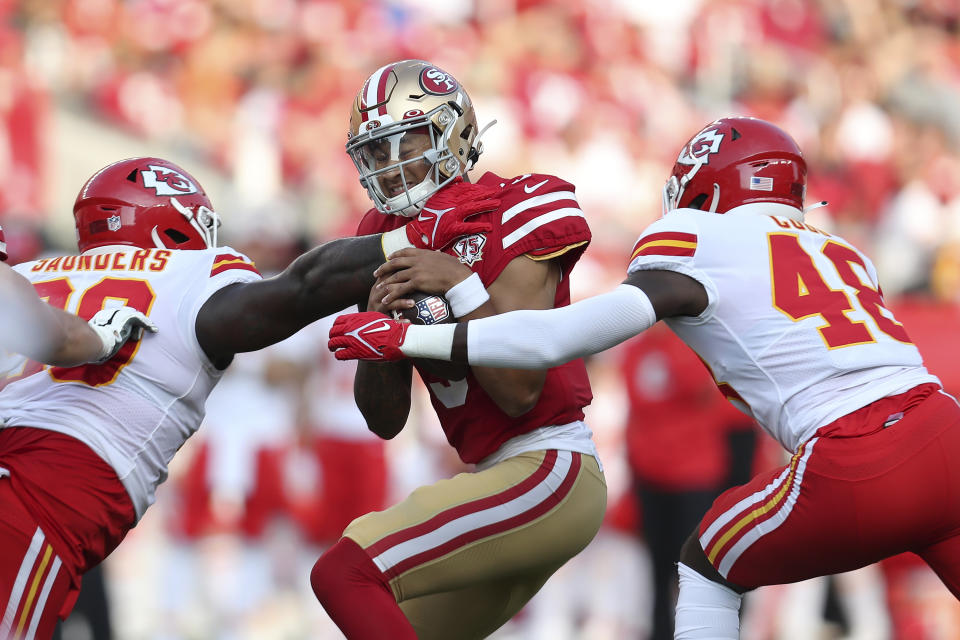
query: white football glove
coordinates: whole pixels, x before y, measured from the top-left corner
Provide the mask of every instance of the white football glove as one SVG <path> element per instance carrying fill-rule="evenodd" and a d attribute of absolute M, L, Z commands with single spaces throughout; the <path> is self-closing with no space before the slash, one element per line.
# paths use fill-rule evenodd
<path fill-rule="evenodd" d="M 156 334 L 158 327 L 144 314 L 132 308 L 124 306 L 120 307 L 104 309 L 98 312 L 89 320 L 89 324 L 98 335 L 103 344 L 99 359 L 93 363 L 101 364 L 111 359 L 128 340 L 138 340 L 142 337 L 144 329 Z"/>

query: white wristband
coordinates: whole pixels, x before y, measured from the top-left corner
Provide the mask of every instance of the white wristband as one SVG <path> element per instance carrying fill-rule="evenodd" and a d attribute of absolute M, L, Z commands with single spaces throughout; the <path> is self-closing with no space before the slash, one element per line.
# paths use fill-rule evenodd
<path fill-rule="evenodd" d="M 467 278 L 449 289 L 445 295 L 450 305 L 452 313 L 456 318 L 460 318 L 473 312 L 490 299 L 489 295 L 479 275 L 474 272 Z"/>
<path fill-rule="evenodd" d="M 399 349 L 407 356 L 413 358 L 426 358 L 442 360 L 451 360 L 452 347 L 455 331 L 458 325 L 454 323 L 447 324 L 438 324 L 427 326 L 411 325 L 408 329 L 403 343 Z"/>
<path fill-rule="evenodd" d="M 402 249 L 409 248 L 415 248 L 408 238 L 405 225 L 391 231 L 385 232 L 381 236 L 381 244 L 385 259 L 394 253 Z"/>

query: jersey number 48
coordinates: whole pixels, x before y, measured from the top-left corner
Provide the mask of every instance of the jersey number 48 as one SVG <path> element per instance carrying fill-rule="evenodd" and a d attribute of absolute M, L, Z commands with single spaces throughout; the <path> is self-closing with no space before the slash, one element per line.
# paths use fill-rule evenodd
<path fill-rule="evenodd" d="M 780 311 L 795 321 L 818 315 L 825 323 L 817 328 L 829 349 L 876 342 L 866 322 L 850 320 L 846 315 L 855 309 L 855 304 L 871 317 L 879 331 L 902 343 L 912 343 L 904 327 L 894 319 L 893 314 L 885 307 L 880 290 L 864 282 L 854 269 L 856 265 L 866 274 L 866 267 L 861 256 L 850 246 L 828 239 L 820 250 L 832 264 L 840 278 L 846 286 L 841 289 L 831 289 L 812 256 L 802 248 L 798 235 L 790 233 L 772 233 L 768 235 L 772 282 L 773 305 Z M 853 293 L 856 301 L 851 300 L 849 293 Z"/>

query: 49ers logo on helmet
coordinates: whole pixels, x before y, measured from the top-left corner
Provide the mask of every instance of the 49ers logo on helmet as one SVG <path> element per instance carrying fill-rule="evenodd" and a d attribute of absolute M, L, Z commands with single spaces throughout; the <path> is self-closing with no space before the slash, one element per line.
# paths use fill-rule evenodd
<path fill-rule="evenodd" d="M 451 75 L 435 67 L 427 67 L 421 72 L 419 80 L 421 86 L 425 92 L 434 95 L 445 95 L 453 92 L 458 89 L 458 83 Z"/>
<path fill-rule="evenodd" d="M 148 165 L 148 170 L 141 170 L 144 187 L 153 189 L 158 196 L 173 196 L 193 194 L 198 191 L 197 186 L 188 178 L 176 170 L 167 167 L 156 165 Z"/>
<path fill-rule="evenodd" d="M 682 149 L 677 161 L 679 164 L 694 165 L 708 164 L 710 155 L 718 152 L 721 143 L 725 135 L 714 130 L 707 130 L 701 132 L 689 142 L 689 144 Z"/>

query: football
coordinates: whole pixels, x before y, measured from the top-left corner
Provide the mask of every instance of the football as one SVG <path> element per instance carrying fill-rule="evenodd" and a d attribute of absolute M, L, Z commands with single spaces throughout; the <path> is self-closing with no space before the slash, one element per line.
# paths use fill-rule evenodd
<path fill-rule="evenodd" d="M 397 310 L 393 312 L 394 318 L 398 320 L 406 319 L 413 324 L 424 325 L 430 325 L 444 323 L 451 323 L 456 321 L 448 301 L 442 295 L 430 294 L 417 291 L 406 297 L 414 301 L 415 306 L 404 310 Z"/>
<path fill-rule="evenodd" d="M 406 297 L 415 301 L 415 306 L 404 310 L 397 310 L 392 313 L 396 320 L 406 320 L 413 324 L 424 325 L 455 323 L 456 319 L 453 314 L 449 303 L 443 296 L 421 292 L 415 292 Z M 465 378 L 469 370 L 469 366 L 465 364 L 431 359 L 415 359 L 416 366 L 421 373 L 426 373 L 445 380 L 461 380 Z"/>

